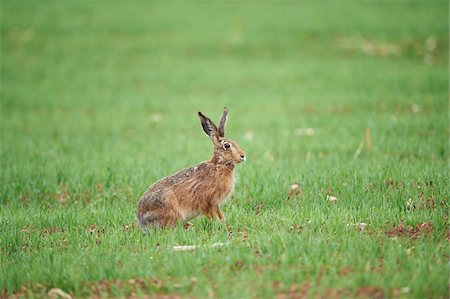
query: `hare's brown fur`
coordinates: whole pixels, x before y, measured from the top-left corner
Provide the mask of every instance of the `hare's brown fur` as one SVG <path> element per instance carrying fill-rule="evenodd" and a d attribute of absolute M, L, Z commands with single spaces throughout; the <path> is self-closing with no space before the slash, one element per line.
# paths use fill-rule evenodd
<path fill-rule="evenodd" d="M 137 212 L 138 223 L 140 227 L 152 226 L 157 227 L 173 226 L 179 221 L 187 221 L 201 214 L 211 219 L 216 218 L 220 221 L 224 217 L 219 207 L 234 189 L 234 165 L 244 160 L 245 156 L 243 152 L 234 141 L 223 138 L 227 111 L 225 107 L 218 130 L 211 120 L 199 112 L 200 119 L 204 130 L 212 139 L 214 146 L 213 156 L 210 160 L 189 168 L 181 170 L 151 185 L 142 196 L 139 202 Z"/>

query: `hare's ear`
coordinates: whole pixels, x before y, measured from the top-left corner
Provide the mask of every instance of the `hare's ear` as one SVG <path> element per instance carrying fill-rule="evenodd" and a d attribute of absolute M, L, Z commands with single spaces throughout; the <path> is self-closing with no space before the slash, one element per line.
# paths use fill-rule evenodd
<path fill-rule="evenodd" d="M 198 112 L 198 113 L 202 127 L 205 133 L 212 139 L 213 143 L 219 142 L 218 141 L 219 135 L 218 130 L 214 123 L 207 117 L 200 112 Z"/>
<path fill-rule="evenodd" d="M 218 132 L 220 137 L 224 137 L 225 133 L 225 126 L 227 119 L 228 110 L 225 106 L 221 117 L 219 125 Z"/>

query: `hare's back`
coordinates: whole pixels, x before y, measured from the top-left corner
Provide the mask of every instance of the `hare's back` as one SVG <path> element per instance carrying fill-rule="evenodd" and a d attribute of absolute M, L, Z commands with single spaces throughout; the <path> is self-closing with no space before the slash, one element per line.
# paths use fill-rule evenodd
<path fill-rule="evenodd" d="M 139 202 L 139 206 L 147 206 L 151 205 L 157 208 L 162 208 L 166 203 L 166 198 L 169 193 L 180 184 L 182 185 L 200 174 L 205 172 L 206 163 L 200 163 L 200 164 L 179 171 L 158 181 L 150 186 L 148 188 L 141 197 Z"/>

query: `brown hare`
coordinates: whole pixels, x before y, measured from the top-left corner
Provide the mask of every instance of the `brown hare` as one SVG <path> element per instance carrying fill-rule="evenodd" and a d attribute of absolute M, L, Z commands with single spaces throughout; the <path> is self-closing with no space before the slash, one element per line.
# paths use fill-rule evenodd
<path fill-rule="evenodd" d="M 181 170 L 156 182 L 147 189 L 140 199 L 137 210 L 137 221 L 140 228 L 151 227 L 162 227 L 173 226 L 179 221 L 186 222 L 201 214 L 210 219 L 216 218 L 220 221 L 224 218 L 220 206 L 231 194 L 234 189 L 234 170 L 235 164 L 245 161 L 245 154 L 234 141 L 224 138 L 228 109 L 225 107 L 219 123 L 219 128 L 207 117 L 200 112 L 198 113 L 203 130 L 212 140 L 214 147 L 214 151 L 211 159 L 189 168 Z"/>

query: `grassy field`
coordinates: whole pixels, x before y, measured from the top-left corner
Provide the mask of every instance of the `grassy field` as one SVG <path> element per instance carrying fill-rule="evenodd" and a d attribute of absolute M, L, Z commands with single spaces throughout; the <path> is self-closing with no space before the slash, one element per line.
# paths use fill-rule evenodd
<path fill-rule="evenodd" d="M 209 3 L 193 2 L 163 3 L 95 1 L 51 2 L 1 1 L 1 76 L 0 293 L 2 297 L 52 297 L 55 287 L 75 297 L 140 297 L 148 294 L 157 298 L 337 298 L 360 297 L 385 298 L 449 298 L 449 209 L 448 2 L 330 2 L 221 2 Z M 202 131 L 196 114 L 199 110 L 217 121 L 225 104 L 230 110 L 227 132 L 246 152 L 248 160 L 236 168 L 238 183 L 232 199 L 223 209 L 226 220 L 221 224 L 198 217 L 187 230 L 180 226 L 144 235 L 135 225 L 135 210 L 140 196 L 151 183 L 177 170 L 210 158 L 212 145 Z M 303 194 L 288 196 L 293 182 L 298 182 Z M 174 251 L 175 245 L 198 245 L 194 251 Z"/>

